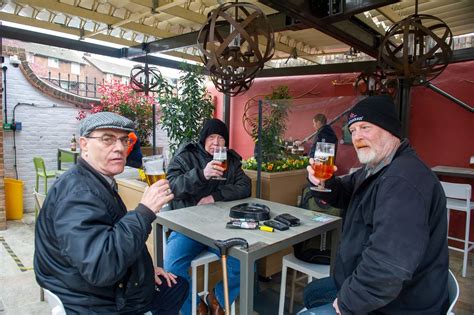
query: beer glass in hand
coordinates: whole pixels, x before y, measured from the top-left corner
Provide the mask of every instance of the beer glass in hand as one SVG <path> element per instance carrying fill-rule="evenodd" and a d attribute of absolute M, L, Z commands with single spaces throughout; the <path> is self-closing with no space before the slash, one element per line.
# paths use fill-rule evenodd
<path fill-rule="evenodd" d="M 314 156 L 314 162 L 312 166 L 314 172 L 314 176 L 321 181 L 319 186 L 311 187 L 311 189 L 316 191 L 323 192 L 331 192 L 331 190 L 324 187 L 324 181 L 332 177 L 334 172 L 334 162 L 335 144 L 331 143 L 321 142 L 317 142 L 315 151 Z"/>
<path fill-rule="evenodd" d="M 143 164 L 143 169 L 146 176 L 146 180 L 149 186 L 153 185 L 153 184 L 161 179 L 166 179 L 166 160 L 164 155 L 154 155 L 148 156 L 142 158 Z"/>
<path fill-rule="evenodd" d="M 224 173 L 227 169 L 227 151 L 226 147 L 216 147 L 214 151 L 213 158 L 214 161 L 220 162 L 220 167 L 224 168 Z M 226 180 L 226 178 L 224 177 L 215 177 L 212 179 L 219 180 Z"/>

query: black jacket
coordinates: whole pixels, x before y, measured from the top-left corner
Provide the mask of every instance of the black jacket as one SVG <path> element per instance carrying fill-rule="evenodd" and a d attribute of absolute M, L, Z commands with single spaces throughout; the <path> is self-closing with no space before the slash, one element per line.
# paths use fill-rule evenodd
<path fill-rule="evenodd" d="M 121 199 L 102 176 L 83 160 L 79 159 L 78 164 L 63 174 L 49 191 L 36 223 L 34 265 L 37 282 L 43 287 L 58 295 L 69 314 L 94 314 L 98 313 L 117 314 L 146 310 L 146 306 L 151 303 L 154 293 L 154 270 L 151 258 L 144 244 L 151 230 L 151 224 L 156 217 L 153 212 L 141 204 L 133 211 L 127 211 Z"/>
<path fill-rule="evenodd" d="M 337 256 L 334 275 L 337 287 L 339 304 L 342 314 L 398 314 L 402 315 L 446 314 L 448 296 L 447 292 L 448 264 L 446 199 L 439 181 L 432 171 L 419 159 L 406 139 L 401 144 L 391 163 L 376 173 L 366 178 L 366 170 L 362 169 L 350 175 L 328 180 L 325 185 L 333 190 L 328 201 L 331 205 L 344 209 L 342 237 Z M 318 193 L 320 198 L 325 193 Z"/>
<path fill-rule="evenodd" d="M 227 170 L 224 174 L 225 180 L 207 180 L 204 176 L 203 171 L 205 167 L 213 158 L 209 153 L 207 153 L 201 144 L 187 143 L 179 148 L 169 165 L 167 173 L 167 177 L 174 195 L 174 199 L 172 202 L 172 209 L 178 209 L 196 205 L 201 198 L 212 195 L 215 201 L 230 201 L 245 198 L 251 196 L 251 180 L 243 171 L 241 165 L 241 158 L 234 150 L 228 150 L 227 155 Z"/>
<path fill-rule="evenodd" d="M 314 140 L 309 153 L 309 157 L 314 157 L 314 155 L 316 147 L 316 143 L 324 141 L 330 143 L 334 143 L 336 152 L 335 153 L 335 158 L 336 156 L 338 139 L 334 131 L 330 125 L 324 125 L 319 129 L 317 133 L 314 137 Z"/>

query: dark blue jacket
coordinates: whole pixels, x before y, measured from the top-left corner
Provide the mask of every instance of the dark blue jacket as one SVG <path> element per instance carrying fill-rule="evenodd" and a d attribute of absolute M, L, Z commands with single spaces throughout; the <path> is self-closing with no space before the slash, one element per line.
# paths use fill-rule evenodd
<path fill-rule="evenodd" d="M 337 296 L 342 314 L 398 314 L 402 315 L 446 314 L 448 299 L 447 287 L 448 271 L 447 226 L 446 198 L 439 181 L 432 171 L 423 163 L 405 139 L 400 146 L 392 162 L 376 173 L 366 178 L 366 169 L 361 169 L 353 174 L 328 180 L 325 185 L 332 189 L 333 193 L 317 193 L 321 199 L 326 194 L 326 200 L 333 206 L 344 209 L 342 238 L 338 250 L 334 273 L 334 277 L 339 291 Z"/>
<path fill-rule="evenodd" d="M 154 295 L 154 269 L 151 258 L 145 245 L 156 215 L 146 207 L 140 204 L 134 211 L 127 211 L 121 199 L 102 176 L 83 160 L 79 159 L 78 164 L 62 175 L 48 192 L 47 197 L 38 217 L 35 232 L 35 244 L 34 267 L 37 281 L 41 287 L 48 289 L 60 297 L 68 314 L 92 314 L 101 313 L 114 314 L 146 310 Z"/>

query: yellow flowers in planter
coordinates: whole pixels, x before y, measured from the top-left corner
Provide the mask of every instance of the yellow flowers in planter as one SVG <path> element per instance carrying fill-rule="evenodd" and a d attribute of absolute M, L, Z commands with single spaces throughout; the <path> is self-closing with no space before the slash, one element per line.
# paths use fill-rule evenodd
<path fill-rule="evenodd" d="M 309 157 L 298 157 L 296 158 L 288 158 L 267 162 L 262 163 L 262 172 L 281 172 L 306 168 L 307 165 L 309 165 Z M 253 170 L 257 170 L 257 163 L 256 158 L 252 157 L 242 162 L 243 165 L 243 169 Z"/>

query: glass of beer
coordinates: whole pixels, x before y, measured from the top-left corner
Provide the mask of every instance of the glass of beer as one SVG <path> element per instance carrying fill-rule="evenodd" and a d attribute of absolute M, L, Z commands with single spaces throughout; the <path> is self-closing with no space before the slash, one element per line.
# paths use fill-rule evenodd
<path fill-rule="evenodd" d="M 216 147 L 213 154 L 213 160 L 219 162 L 221 167 L 224 168 L 224 171 L 228 170 L 227 169 L 227 148 L 225 147 Z M 215 177 L 212 179 L 219 180 L 226 180 L 226 178 L 224 177 Z"/>
<path fill-rule="evenodd" d="M 311 187 L 311 189 L 316 191 L 323 192 L 331 192 L 331 190 L 324 187 L 324 181 L 332 177 L 334 172 L 334 164 L 335 144 L 331 143 L 321 142 L 317 142 L 315 151 L 314 156 L 314 162 L 312 166 L 314 173 L 315 177 L 322 181 L 319 186 Z"/>
<path fill-rule="evenodd" d="M 146 177 L 146 181 L 150 187 L 152 185 L 161 179 L 166 179 L 166 160 L 164 155 L 154 155 L 150 156 L 146 156 L 142 158 L 143 164 L 143 169 Z"/>

